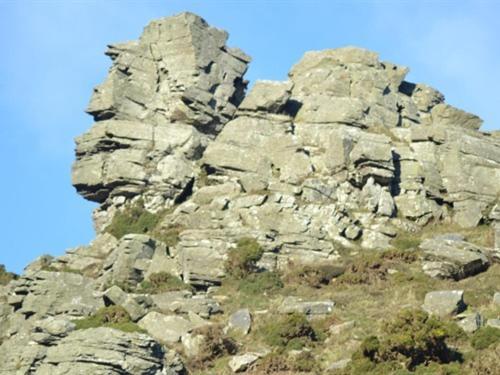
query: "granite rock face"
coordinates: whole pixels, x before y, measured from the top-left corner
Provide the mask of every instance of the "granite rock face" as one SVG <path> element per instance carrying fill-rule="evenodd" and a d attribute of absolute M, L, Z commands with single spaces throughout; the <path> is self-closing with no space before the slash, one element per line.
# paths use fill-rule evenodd
<path fill-rule="evenodd" d="M 268 303 L 271 311 L 245 306 L 224 305 L 232 296 L 216 295 L 227 274 L 226 259 L 242 238 L 255 240 L 264 252 L 255 265 L 255 271 L 286 271 L 295 266 L 338 266 L 347 250 L 353 254 L 391 249 L 399 237 L 418 232 L 427 226 L 444 224 L 469 230 L 489 228 L 490 246 L 480 246 L 460 235 L 431 236 L 420 243 L 418 263 L 428 276 L 458 280 L 484 272 L 500 259 L 500 133 L 480 132 L 481 118 L 446 104 L 443 94 L 427 85 L 405 81 L 408 68 L 380 60 L 377 53 L 354 47 L 309 52 L 292 68 L 286 81 L 257 81 L 247 94 L 244 75 L 251 59 L 238 49 L 226 47 L 228 33 L 211 27 L 197 15 L 185 13 L 151 22 L 137 41 L 111 45 L 106 53 L 113 61 L 106 80 L 95 89 L 87 110 L 95 122 L 86 133 L 76 139 L 76 158 L 72 174 L 74 187 L 85 198 L 100 204 L 93 214 L 97 237 L 90 245 L 73 248 L 60 257 L 42 256 L 27 267 L 22 276 L 0 287 L 0 374 L 185 374 L 182 361 L 177 353 L 183 345 L 184 359 L 195 357 L 203 349 L 215 321 L 229 321 L 225 329 L 252 335 L 251 325 L 265 314 L 305 314 L 309 319 L 329 317 L 338 305 L 335 300 L 287 296 Z M 463 290 L 429 292 L 422 307 L 429 313 L 445 317 L 459 313 L 464 307 Z M 137 334 L 109 327 L 77 329 L 77 320 L 91 318 L 105 307 L 124 310 Z M 117 239 L 108 228 L 110 223 L 138 206 L 150 221 Z M 234 372 L 250 369 L 264 354 L 227 351 L 233 356 L 229 365 Z M 471 332 L 483 324 L 479 316 L 463 315 L 461 325 Z M 151 276 L 171 282 L 156 289 Z M 338 358 L 331 369 L 346 366 L 349 359 Z M 226 319 L 212 319 L 215 314 L 227 314 Z"/>
<path fill-rule="evenodd" d="M 112 59 L 112 66 L 105 81 L 95 89 L 87 110 L 97 122 L 89 131 L 77 139 L 76 153 L 77 157 L 73 170 L 73 183 L 79 193 L 87 199 L 101 203 L 113 198 L 134 196 L 148 192 L 156 204 L 173 201 L 184 191 L 196 174 L 194 162 L 199 159 L 208 142 L 234 114 L 243 97 L 246 83 L 243 79 L 250 58 L 241 51 L 226 46 L 227 32 L 209 26 L 202 18 L 190 13 L 185 13 L 151 22 L 145 29 L 139 40 L 109 46 L 106 54 Z"/>

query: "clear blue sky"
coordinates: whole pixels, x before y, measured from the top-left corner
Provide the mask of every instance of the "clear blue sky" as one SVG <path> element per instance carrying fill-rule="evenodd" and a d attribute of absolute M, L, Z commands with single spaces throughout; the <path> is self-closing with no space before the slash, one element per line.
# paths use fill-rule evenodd
<path fill-rule="evenodd" d="M 70 183 L 70 169 L 73 159 L 73 138 L 91 126 L 93 120 L 83 112 L 94 86 L 102 81 L 111 62 L 103 54 L 106 44 L 137 38 L 150 20 L 188 10 L 200 14 L 211 24 L 230 31 L 230 44 L 239 47 L 254 58 L 247 79 L 284 79 L 289 69 L 307 50 L 331 48 L 347 45 L 357 45 L 380 52 L 380 58 L 411 67 L 410 80 L 430 84 L 444 93 L 449 103 L 479 115 L 486 121 L 483 129 L 500 129 L 500 21 L 500 1 L 418 0 L 341 1 L 220 0 L 107 1 L 103 0 L 71 1 L 0 1 L 0 39 L 2 51 L 0 58 L 0 196 L 2 200 L 0 218 L 0 263 L 6 264 L 8 269 L 18 272 L 31 260 L 43 253 L 62 254 L 65 249 L 90 242 L 94 235 L 91 222 L 91 211 L 94 206 L 76 194 Z"/>

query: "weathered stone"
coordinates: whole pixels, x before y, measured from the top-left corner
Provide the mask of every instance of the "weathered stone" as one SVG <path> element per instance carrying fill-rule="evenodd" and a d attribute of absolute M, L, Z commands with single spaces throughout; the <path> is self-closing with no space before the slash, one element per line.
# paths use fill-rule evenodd
<path fill-rule="evenodd" d="M 147 235 L 133 234 L 128 234 L 121 239 L 116 249 L 107 259 L 104 267 L 108 270 L 105 276 L 111 284 L 118 284 L 135 285 L 143 280 L 148 270 L 157 247 L 165 246 Z"/>
<path fill-rule="evenodd" d="M 286 297 L 279 307 L 279 312 L 282 313 L 287 314 L 296 312 L 305 314 L 311 317 L 328 315 L 332 313 L 335 305 L 333 301 L 328 300 L 322 301 L 303 301 L 302 299 L 295 297 Z"/>
<path fill-rule="evenodd" d="M 204 318 L 208 318 L 212 315 L 222 311 L 218 302 L 210 298 L 203 296 L 193 296 L 189 291 L 182 291 L 178 292 L 169 292 L 153 295 L 151 296 L 152 300 L 159 310 L 166 313 L 168 312 L 182 314 L 190 312 L 197 314 Z"/>
<path fill-rule="evenodd" d="M 497 328 L 495 329 L 500 329 L 500 319 L 488 319 L 486 323 L 486 326 L 488 327 Z"/>
<path fill-rule="evenodd" d="M 336 336 L 339 335 L 343 334 L 345 332 L 352 330 L 355 326 L 356 325 L 355 321 L 349 321 L 342 323 L 333 325 L 329 327 L 329 333 Z"/>
<path fill-rule="evenodd" d="M 229 318 L 229 320 L 226 328 L 229 330 L 234 330 L 244 334 L 248 334 L 251 328 L 252 320 L 250 313 L 248 309 L 241 309 L 232 314 Z"/>
<path fill-rule="evenodd" d="M 346 359 L 343 359 L 332 363 L 327 366 L 327 370 L 335 372 L 335 371 L 344 369 L 348 366 L 351 361 L 350 357 Z"/>
<path fill-rule="evenodd" d="M 133 321 L 137 321 L 143 317 L 149 311 L 135 300 L 133 296 L 126 293 L 117 286 L 116 285 L 105 291 L 103 297 L 106 304 L 111 304 L 120 306 L 124 308 L 130 316 Z M 152 305 L 152 300 L 151 302 L 149 305 Z"/>
<path fill-rule="evenodd" d="M 103 306 L 102 300 L 95 291 L 96 286 L 93 280 L 78 274 L 65 272 L 55 272 L 39 271 L 30 276 L 25 278 L 26 290 L 29 291 L 24 297 L 22 301 L 22 306 L 16 311 L 28 316 L 35 315 L 39 317 L 51 316 L 61 314 L 73 316 L 85 316 L 90 314 Z M 19 289 L 13 291 L 18 295 L 24 295 L 26 291 Z"/>
<path fill-rule="evenodd" d="M 205 132 L 217 133 L 225 122 L 232 117 L 241 101 L 246 84 L 242 78 L 250 58 L 239 50 L 226 47 L 227 33 L 209 26 L 202 18 L 190 13 L 183 13 L 176 16 L 153 21 L 145 29 L 139 40 L 110 46 L 107 55 L 111 57 L 113 64 L 106 80 L 96 88 L 87 110 L 98 121 L 89 132 L 77 139 L 77 160 L 73 169 L 73 185 L 85 198 L 102 203 L 112 196 L 123 196 L 127 197 L 148 191 L 159 192 L 156 196 L 172 200 L 176 198 L 190 182 L 194 175 L 194 164 L 205 144 L 204 137 L 196 128 Z"/>
<path fill-rule="evenodd" d="M 262 110 L 271 113 L 278 113 L 283 110 L 291 94 L 291 90 L 294 85 L 290 82 L 268 81 L 257 81 L 250 92 L 245 98 L 239 107 L 239 111 L 257 111 Z"/>
<path fill-rule="evenodd" d="M 460 238 L 448 235 L 445 235 L 425 240 L 419 245 L 424 252 L 426 260 L 423 264 L 423 268 L 426 273 L 432 277 L 441 278 L 445 278 L 462 279 L 466 277 L 474 275 L 487 269 L 490 264 L 482 248 L 467 242 Z"/>
<path fill-rule="evenodd" d="M 482 326 L 484 325 L 484 320 L 482 316 L 478 313 L 475 313 L 471 314 L 466 314 L 468 315 L 463 314 L 456 317 L 460 320 L 456 323 L 466 332 L 468 333 L 472 333 L 476 331 Z"/>
<path fill-rule="evenodd" d="M 117 330 L 106 328 L 97 328 L 85 330 L 79 330 L 64 338 L 55 346 L 48 348 L 46 356 L 36 373 L 49 375 L 56 374 L 79 373 L 106 374 L 118 372 L 140 374 L 160 372 L 163 368 L 164 349 L 158 344 L 146 336 L 133 333 L 125 333 Z"/>
<path fill-rule="evenodd" d="M 254 353 L 245 353 L 245 354 L 234 356 L 231 358 L 228 364 L 231 369 L 234 373 L 242 372 L 244 371 L 259 359 L 259 355 Z"/>
<path fill-rule="evenodd" d="M 154 338 L 165 343 L 176 343 L 180 341 L 181 337 L 196 328 L 200 326 L 200 321 L 195 322 L 180 316 L 170 315 L 166 315 L 156 312 L 150 312 L 138 322 L 139 326 L 145 330 Z M 210 324 L 208 322 L 202 325 Z"/>
<path fill-rule="evenodd" d="M 427 293 L 425 297 L 424 303 L 422 306 L 423 309 L 430 314 L 439 316 L 440 317 L 455 315 L 459 313 L 464 310 L 466 306 L 463 300 L 463 291 L 459 290 L 455 290 L 453 291 L 435 291 Z"/>
<path fill-rule="evenodd" d="M 494 296 L 493 297 L 492 303 L 497 306 L 500 306 L 500 292 L 495 292 Z"/>
<path fill-rule="evenodd" d="M 478 130 L 481 126 L 483 121 L 479 117 L 461 110 L 453 107 L 447 104 L 438 104 L 432 108 L 431 114 L 434 122 L 439 125 L 446 126 L 455 126 L 462 127 L 468 129 Z"/>

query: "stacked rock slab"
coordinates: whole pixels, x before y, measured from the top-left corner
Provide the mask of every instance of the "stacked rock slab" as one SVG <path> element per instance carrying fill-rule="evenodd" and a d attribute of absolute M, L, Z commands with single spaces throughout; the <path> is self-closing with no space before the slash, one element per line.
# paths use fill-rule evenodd
<path fill-rule="evenodd" d="M 174 213 L 165 219 L 165 227 L 174 224 L 186 228 L 176 251 L 179 255 L 179 271 L 187 281 L 201 285 L 211 285 L 224 275 L 223 258 L 240 237 L 250 236 L 258 239 L 267 251 L 261 263 L 267 269 L 286 268 L 289 262 L 318 264 L 338 259 L 338 248 L 357 246 L 356 240 L 366 249 L 386 249 L 397 232 L 408 230 L 414 231 L 430 222 L 453 221 L 466 228 L 490 222 L 491 210 L 500 192 L 500 145 L 497 137 L 477 131 L 482 122 L 479 118 L 446 104 L 443 95 L 428 86 L 403 81 L 408 69 L 380 61 L 376 53 L 353 47 L 308 53 L 294 66 L 285 82 L 258 81 L 241 104 L 236 115 L 204 152 L 201 162 L 209 173 L 209 186 L 198 186 L 190 199 L 180 205 Z"/>
<path fill-rule="evenodd" d="M 145 29 L 139 41 L 110 45 L 106 54 L 111 57 L 113 64 L 105 81 L 95 88 L 87 112 L 93 116 L 96 122 L 89 131 L 77 139 L 76 160 L 73 170 L 73 185 L 85 198 L 108 206 L 140 194 L 154 207 L 176 200 L 189 185 L 195 175 L 195 161 L 200 158 L 207 144 L 233 116 L 243 97 L 246 84 L 242 78 L 250 58 L 239 50 L 227 47 L 225 43 L 228 37 L 226 32 L 209 26 L 202 18 L 189 13 L 151 22 Z"/>

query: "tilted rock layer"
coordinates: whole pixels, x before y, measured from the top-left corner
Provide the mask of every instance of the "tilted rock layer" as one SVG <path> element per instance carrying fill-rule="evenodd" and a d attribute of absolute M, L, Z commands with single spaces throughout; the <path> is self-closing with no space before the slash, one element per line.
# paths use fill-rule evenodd
<path fill-rule="evenodd" d="M 175 374 L 183 372 L 178 356 L 161 344 L 181 343 L 192 349 L 200 338 L 190 332 L 209 323 L 210 316 L 221 311 L 220 303 L 203 292 L 220 284 L 227 272 L 224 266 L 228 251 L 243 237 L 255 238 L 265 251 L 257 266 L 263 270 L 283 270 L 292 264 L 320 264 L 336 262 L 344 248 L 387 249 L 399 232 L 414 232 L 431 223 L 454 223 L 466 229 L 480 224 L 493 225 L 497 249 L 478 247 L 455 236 L 425 241 L 421 247 L 426 259 L 423 270 L 432 277 L 461 279 L 485 270 L 491 262 L 500 260 L 500 138 L 498 133 L 480 132 L 481 118 L 446 104 L 443 95 L 433 88 L 404 81 L 408 68 L 381 61 L 376 53 L 355 47 L 309 52 L 291 69 L 287 82 L 257 81 L 246 96 L 244 75 L 251 59 L 238 49 L 226 47 L 227 33 L 211 27 L 194 14 L 185 13 L 149 23 L 139 40 L 110 46 L 106 54 L 113 60 L 107 79 L 96 88 L 87 110 L 96 123 L 76 141 L 76 161 L 73 168 L 73 185 L 83 197 L 101 204 L 94 214 L 97 237 L 90 245 L 74 249 L 57 258 L 44 257 L 31 264 L 22 276 L 0 290 L 0 373 L 39 374 Z M 142 233 L 116 238 L 105 231 L 112 219 L 139 203 L 151 212 L 164 214 L 157 230 L 174 231 L 179 238 L 168 244 Z M 148 334 L 122 332 L 106 327 L 75 331 L 74 319 L 89 317 L 105 305 L 120 305 Z M 160 271 L 175 275 L 196 289 L 152 295 L 132 293 L 127 291 Z M 334 301 L 304 301 L 289 297 L 282 311 L 307 311 L 311 314 L 330 314 Z"/>

